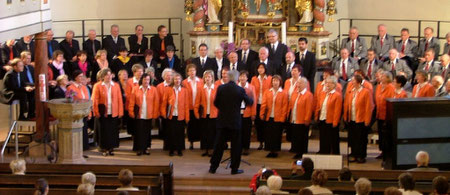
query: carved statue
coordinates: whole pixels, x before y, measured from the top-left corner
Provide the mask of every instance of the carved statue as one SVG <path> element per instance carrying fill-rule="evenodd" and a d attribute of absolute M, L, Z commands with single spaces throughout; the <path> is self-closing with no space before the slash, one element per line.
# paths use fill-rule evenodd
<path fill-rule="evenodd" d="M 193 5 L 194 15 L 194 31 L 203 31 L 205 30 L 204 25 L 205 27 L 205 11 L 204 0 L 195 0 Z"/>
<path fill-rule="evenodd" d="M 301 17 L 299 21 L 300 24 L 309 23 L 313 20 L 313 7 L 312 0 L 296 0 L 295 8 L 296 8 L 299 15 Z"/>
<path fill-rule="evenodd" d="M 220 20 L 218 19 L 218 15 L 222 7 L 222 0 L 208 0 L 208 6 L 207 4 L 208 10 L 207 8 L 208 23 L 220 23 Z"/>
<path fill-rule="evenodd" d="M 323 13 L 325 8 L 325 0 L 314 0 L 314 13 L 313 11 L 314 17 L 313 32 L 320 32 L 324 31 L 324 29 L 323 27 L 325 18 L 325 14 Z"/>
<path fill-rule="evenodd" d="M 256 10 L 258 14 L 259 14 L 262 2 L 262 0 L 255 0 L 254 2 L 256 6 Z"/>

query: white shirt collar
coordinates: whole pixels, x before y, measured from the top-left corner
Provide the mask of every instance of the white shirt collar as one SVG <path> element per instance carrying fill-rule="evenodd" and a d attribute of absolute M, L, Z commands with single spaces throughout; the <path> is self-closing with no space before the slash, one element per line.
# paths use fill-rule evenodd
<path fill-rule="evenodd" d="M 110 85 L 113 86 L 114 86 L 114 82 L 112 81 L 110 81 Z M 105 82 L 101 82 L 103 83 L 101 84 L 105 86 L 107 84 Z"/>
<path fill-rule="evenodd" d="M 204 89 L 211 88 L 209 89 L 214 89 L 215 85 L 213 84 L 212 83 L 210 87 L 209 88 L 205 82 L 204 87 Z"/>
<path fill-rule="evenodd" d="M 306 92 L 307 88 L 305 88 L 300 92 L 303 96 Z"/>
<path fill-rule="evenodd" d="M 263 61 L 262 62 L 263 63 L 267 65 L 268 63 L 268 59 L 267 59 Z M 260 61 L 261 62 L 261 59 Z"/>
<path fill-rule="evenodd" d="M 188 82 L 192 82 L 193 81 L 189 76 L 188 78 Z M 198 82 L 199 80 L 199 78 L 197 77 L 195 77 L 195 82 Z"/>
<path fill-rule="evenodd" d="M 139 83 L 139 80 L 136 79 L 136 77 L 133 77 L 133 83 L 136 84 L 134 83 Z"/>
<path fill-rule="evenodd" d="M 81 85 L 82 87 L 82 85 L 75 82 L 73 82 L 74 86 L 77 88 L 79 88 Z"/>
<path fill-rule="evenodd" d="M 306 56 L 307 50 L 306 48 L 303 52 L 299 51 L 301 52 L 299 58 L 301 55 L 302 52 L 304 56 Z"/>
<path fill-rule="evenodd" d="M 331 94 L 335 93 L 336 90 L 334 89 L 329 92 Z"/>
<path fill-rule="evenodd" d="M 446 69 L 448 68 L 450 63 L 447 64 L 443 66 L 445 70 Z"/>
<path fill-rule="evenodd" d="M 245 52 L 246 55 L 250 53 L 249 52 L 250 48 L 246 50 L 242 50 L 242 54 L 244 54 Z"/>
<path fill-rule="evenodd" d="M 149 84 L 147 87 L 147 90 L 150 90 L 151 88 Z M 143 85 L 142 84 L 139 88 L 139 89 L 143 89 Z"/>
<path fill-rule="evenodd" d="M 282 90 L 280 86 L 277 91 L 278 92 L 282 92 Z M 273 92 L 274 90 L 274 88 L 272 88 L 269 90 Z"/>
<path fill-rule="evenodd" d="M 263 78 L 263 79 L 267 79 L 267 75 L 265 74 Z M 261 75 L 258 75 L 258 79 L 261 79 Z"/>
<path fill-rule="evenodd" d="M 216 62 L 217 61 L 221 63 L 223 62 L 223 58 L 220 59 L 216 58 Z"/>
<path fill-rule="evenodd" d="M 248 82 L 246 82 L 245 86 L 241 86 L 241 85 L 240 81 L 238 84 L 239 86 L 244 88 L 248 88 Z"/>
<path fill-rule="evenodd" d="M 165 81 L 164 80 L 164 85 L 163 83 L 164 87 L 171 85 Z"/>
<path fill-rule="evenodd" d="M 203 57 L 200 56 L 200 59 L 201 61 L 204 60 L 206 64 L 207 56 Z"/>
<path fill-rule="evenodd" d="M 290 64 L 290 69 L 292 69 L 295 64 L 295 61 Z"/>
<path fill-rule="evenodd" d="M 182 87 L 181 88 L 181 84 L 178 88 L 175 86 L 173 86 L 173 88 L 176 92 L 180 92 Z"/>
<path fill-rule="evenodd" d="M 276 50 L 279 43 L 277 40 L 275 43 L 270 44 L 272 45 L 273 44 L 275 49 Z"/>

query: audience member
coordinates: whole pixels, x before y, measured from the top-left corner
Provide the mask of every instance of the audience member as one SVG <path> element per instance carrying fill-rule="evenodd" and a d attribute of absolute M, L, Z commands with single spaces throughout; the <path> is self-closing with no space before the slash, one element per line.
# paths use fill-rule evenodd
<path fill-rule="evenodd" d="M 133 173 L 131 170 L 127 169 L 122 169 L 119 173 L 119 174 L 118 178 L 120 183 L 121 183 L 121 187 L 117 188 L 117 190 L 122 191 L 138 191 L 139 189 L 135 187 L 132 186 L 133 177 Z"/>
<path fill-rule="evenodd" d="M 81 195 L 94 195 L 95 191 L 95 187 L 91 184 L 87 183 L 83 184 L 80 184 L 77 188 L 77 193 Z"/>
<path fill-rule="evenodd" d="M 109 63 L 107 59 L 107 51 L 102 49 L 103 50 L 98 50 L 95 56 L 95 59 L 93 64 L 92 65 L 91 83 L 92 85 L 98 81 L 96 77 L 96 76 L 100 70 L 107 68 L 109 68 Z"/>
<path fill-rule="evenodd" d="M 345 87 L 347 83 L 353 76 L 354 71 L 360 68 L 359 67 L 357 60 L 350 58 L 349 57 L 349 52 L 346 48 L 342 48 L 341 50 L 340 48 L 340 57 L 335 59 L 332 63 L 332 67 L 341 84 Z"/>
<path fill-rule="evenodd" d="M 52 30 L 50 29 L 48 30 L 46 30 L 47 39 L 47 43 L 48 55 L 49 60 L 51 60 L 53 55 L 53 52 L 57 50 L 60 50 L 59 43 L 53 38 L 54 34 Z M 51 63 L 50 61 L 49 63 Z"/>
<path fill-rule="evenodd" d="M 53 54 L 52 61 L 53 62 L 49 63 L 49 68 L 52 70 L 53 78 L 54 79 L 60 76 L 61 75 L 72 75 L 71 66 L 68 61 L 64 61 L 64 54 L 62 51 L 58 50 L 55 50 Z"/>
<path fill-rule="evenodd" d="M 132 75 L 132 70 L 133 62 L 129 56 L 128 57 L 128 52 L 126 48 L 124 47 L 123 47 L 119 49 L 119 56 L 115 59 L 112 62 L 110 68 L 112 72 L 113 75 L 115 75 L 114 80 L 114 81 L 118 81 L 118 72 L 123 69 L 127 71 L 128 75 Z"/>
<path fill-rule="evenodd" d="M 20 56 L 22 61 L 24 65 L 24 70 L 25 71 L 21 72 L 21 77 L 25 78 L 25 84 L 29 86 L 34 87 L 35 86 L 34 77 L 34 64 L 32 61 L 32 56 L 30 52 L 28 51 L 23 51 Z M 29 106 L 28 107 L 28 113 L 27 118 L 31 120 L 33 120 L 34 117 L 35 119 L 35 98 L 34 91 L 30 91 L 32 92 L 27 92 L 27 98 Z"/>
<path fill-rule="evenodd" d="M 250 183 L 249 187 L 254 191 L 259 187 L 261 179 L 262 180 L 267 180 L 270 176 L 274 175 L 278 175 L 278 174 L 275 170 L 268 168 L 262 168 L 255 174 L 254 174 Z"/>
<path fill-rule="evenodd" d="M 92 66 L 94 63 L 96 54 L 101 48 L 101 43 L 96 38 L 96 31 L 92 29 L 88 31 L 88 39 L 84 41 L 83 45 L 83 50 L 86 52 L 87 56 L 87 60 Z"/>
<path fill-rule="evenodd" d="M 148 40 L 148 38 L 143 35 L 143 31 L 144 29 L 143 25 L 140 25 L 140 24 L 135 27 L 135 34 L 128 37 L 128 41 L 130 48 L 130 54 L 135 55 L 142 55 L 147 50 L 149 45 Z M 142 56 L 138 56 L 138 59 L 142 60 L 143 58 Z"/>
<path fill-rule="evenodd" d="M 428 49 L 433 49 L 435 53 L 434 54 L 434 60 L 437 60 L 440 53 L 440 42 L 438 38 L 434 37 L 434 29 L 431 27 L 426 27 L 424 30 L 424 38 L 419 41 L 419 46 L 418 53 L 417 57 L 418 57 L 420 62 L 424 62 L 425 61 L 424 57 L 425 53 Z"/>
<path fill-rule="evenodd" d="M 381 61 L 385 61 L 388 57 L 389 53 L 388 55 L 389 50 L 395 47 L 394 43 L 395 41 L 394 37 L 388 34 L 387 35 L 386 25 L 382 24 L 378 24 L 378 35 L 373 37 L 372 36 L 371 44 L 371 48 L 374 49 L 374 50 L 378 57 Z"/>
<path fill-rule="evenodd" d="M 406 61 L 406 62 L 414 72 L 417 68 L 417 63 L 413 61 L 416 59 L 417 49 L 418 51 L 418 45 L 416 41 L 410 39 L 409 29 L 407 28 L 403 28 L 402 27 L 401 32 L 400 40 L 396 41 L 395 45 L 394 49 L 395 48 L 399 51 L 399 55 L 400 59 L 402 59 Z"/>
<path fill-rule="evenodd" d="M 256 189 L 255 195 L 272 195 L 272 193 L 268 186 L 263 185 L 263 186 L 258 187 L 257 191 Z"/>
<path fill-rule="evenodd" d="M 315 82 L 314 81 L 316 70 L 316 57 L 315 53 L 312 52 L 307 50 L 308 46 L 308 41 L 306 37 L 300 37 L 298 40 L 298 44 L 299 50 L 300 51 L 295 54 L 295 60 L 296 64 L 300 64 L 302 68 L 302 75 L 308 79 L 311 91 L 313 92 L 314 90 L 314 86 Z"/>
<path fill-rule="evenodd" d="M 302 188 L 304 189 L 300 189 L 298 192 L 298 195 L 313 195 L 312 191 L 311 190 L 307 188 Z"/>
<path fill-rule="evenodd" d="M 435 195 L 447 195 L 449 190 L 449 186 L 448 179 L 444 176 L 438 176 L 434 178 L 432 182 L 432 190 Z"/>
<path fill-rule="evenodd" d="M 446 80 L 450 78 L 450 58 L 449 54 L 445 54 L 441 56 L 440 61 L 440 66 L 434 66 L 434 69 L 432 73 L 433 76 L 439 75 L 443 77 L 444 80 Z"/>
<path fill-rule="evenodd" d="M 435 90 L 435 97 L 441 97 L 446 95 L 446 90 L 444 84 L 444 80 L 441 75 L 436 75 L 432 77 L 431 84 Z"/>
<path fill-rule="evenodd" d="M 366 178 L 359 178 L 355 183 L 354 187 L 357 195 L 369 195 L 371 191 L 371 181 Z"/>
<path fill-rule="evenodd" d="M 122 48 L 126 48 L 124 39 L 119 36 L 119 27 L 117 24 L 113 24 L 112 26 L 111 24 L 110 32 L 111 34 L 107 36 L 103 40 L 103 44 L 102 42 L 103 47 L 107 52 L 107 57 L 109 62 L 111 63 L 113 59 L 117 58 L 119 54 L 119 50 Z"/>
<path fill-rule="evenodd" d="M 253 76 L 258 76 L 259 74 L 258 69 L 260 64 L 263 63 L 265 67 L 266 70 L 265 73 L 272 76 L 276 72 L 274 69 L 275 67 L 274 62 L 268 59 L 269 53 L 269 51 L 267 47 L 262 47 L 259 49 L 258 56 L 258 60 L 254 61 L 252 65 L 249 67 L 248 68 L 250 72 L 250 78 L 253 78 Z"/>
<path fill-rule="evenodd" d="M 264 46 L 269 49 L 268 50 L 268 59 L 273 62 L 272 73 L 273 75 L 277 74 L 280 75 L 281 71 L 281 65 L 285 62 L 285 58 L 286 54 L 288 51 L 288 47 L 284 44 L 280 42 L 279 41 L 278 33 L 275 29 L 270 29 L 268 33 L 268 38 L 267 38 L 269 43 Z"/>
<path fill-rule="evenodd" d="M 18 54 L 20 54 L 24 51 L 26 51 L 30 52 L 33 59 L 34 59 L 35 43 L 33 39 L 32 35 L 27 35 L 23 37 L 15 44 Z"/>
<path fill-rule="evenodd" d="M 88 61 L 87 60 L 87 54 L 86 52 L 82 50 L 77 53 L 77 61 L 74 62 L 73 61 L 71 70 L 73 74 L 76 70 L 79 70 L 90 80 L 92 72 L 92 64 Z M 72 80 L 76 79 L 70 75 L 71 76 L 71 80 Z"/>
<path fill-rule="evenodd" d="M 428 171 L 433 172 L 440 171 L 436 168 L 433 168 L 428 166 L 430 158 L 429 159 L 429 154 L 425 151 L 419 151 L 416 155 L 415 160 L 416 158 L 417 167 L 415 168 L 410 169 L 407 171 Z"/>
<path fill-rule="evenodd" d="M 51 99 L 54 99 L 65 98 L 66 96 L 67 87 L 69 83 L 68 76 L 64 74 L 63 75 L 59 75 L 56 79 L 57 83 L 57 85 L 53 91 L 53 96 L 49 98 Z"/>
<path fill-rule="evenodd" d="M 341 49 L 346 48 L 350 53 L 350 57 L 354 58 L 356 60 L 360 60 L 366 58 L 367 54 L 367 46 L 366 42 L 364 38 L 359 36 L 359 33 L 357 27 L 351 27 L 349 31 L 349 37 L 342 40 Z"/>
<path fill-rule="evenodd" d="M 14 160 L 10 162 L 10 168 L 12 172 L 13 175 L 25 175 L 26 168 L 26 164 L 25 160 L 21 159 L 16 159 L 18 160 Z"/>
<path fill-rule="evenodd" d="M 412 92 L 412 96 L 413 98 L 424 97 L 434 97 L 435 95 L 435 90 L 432 85 L 428 82 L 428 75 L 425 71 L 419 70 L 417 71 L 416 72 L 416 78 L 417 83 L 414 87 Z"/>
<path fill-rule="evenodd" d="M 272 194 L 289 194 L 289 192 L 285 191 L 281 191 L 282 183 L 282 179 L 281 177 L 276 175 L 271 175 L 267 180 L 267 185 L 270 190 Z"/>
<path fill-rule="evenodd" d="M 314 195 L 318 194 L 323 195 L 330 195 L 334 194 L 328 189 L 324 187 L 323 187 L 326 183 L 328 179 L 328 176 L 326 172 L 322 170 L 315 170 L 313 173 L 311 178 L 312 184 L 312 185 L 306 188 L 310 189 L 313 193 Z"/>
<path fill-rule="evenodd" d="M 166 48 L 166 57 L 165 59 L 161 61 L 161 68 L 159 69 L 157 69 L 157 79 L 158 77 L 161 81 L 162 80 L 162 76 L 161 74 L 164 69 L 169 68 L 179 73 L 182 73 L 185 68 L 182 62 L 179 58 L 175 53 L 175 49 L 173 45 L 172 47 L 171 45 Z"/>
<path fill-rule="evenodd" d="M 245 39 L 241 39 L 240 46 L 240 50 L 237 51 L 238 57 L 238 61 L 242 63 L 248 72 L 251 73 L 254 71 L 250 69 L 255 61 L 258 61 L 258 53 L 250 48 L 251 44 L 250 40 L 243 38 Z M 252 78 L 251 75 L 250 73 L 249 78 Z"/>
<path fill-rule="evenodd" d="M 49 192 L 49 186 L 47 180 L 43 178 L 41 178 L 37 180 L 35 184 L 35 190 L 34 195 L 47 195 Z"/>
<path fill-rule="evenodd" d="M 90 184 L 94 186 L 96 185 L 96 175 L 93 173 L 91 172 L 87 172 L 83 174 L 82 177 L 81 182 L 82 180 L 82 184 Z"/>
<path fill-rule="evenodd" d="M 399 185 L 399 189 L 402 193 L 404 195 L 421 195 L 423 194 L 419 192 L 415 190 L 414 189 L 415 185 L 415 181 L 411 173 L 402 173 L 398 178 Z"/>
<path fill-rule="evenodd" d="M 64 54 L 64 58 L 66 62 L 73 62 L 77 60 L 77 52 L 80 51 L 79 43 L 78 41 L 74 39 L 74 31 L 70 30 L 69 29 L 66 33 L 66 35 L 65 39 L 60 42 L 59 45 L 59 46 L 61 50 Z"/>
<path fill-rule="evenodd" d="M 175 44 L 174 44 L 172 35 L 168 34 L 168 30 L 166 26 L 162 25 L 161 25 L 157 27 L 158 33 L 158 34 L 151 37 L 150 41 L 150 49 L 153 51 L 155 59 L 157 62 L 161 62 L 162 60 L 166 58 L 166 49 L 170 46 L 174 47 L 175 49 Z"/>
<path fill-rule="evenodd" d="M 387 57 L 382 67 L 385 71 L 391 71 L 393 75 L 394 76 L 398 75 L 401 72 L 405 73 L 408 80 L 412 78 L 412 75 L 413 73 L 410 67 L 408 66 L 404 60 L 398 58 L 398 51 L 395 49 L 390 49 L 389 52 L 388 59 Z"/>
<path fill-rule="evenodd" d="M 227 67 L 231 68 L 230 63 L 230 61 L 226 58 L 223 57 L 224 53 L 224 51 L 222 47 L 216 47 L 214 51 L 214 54 L 215 58 L 213 58 L 214 62 L 215 62 L 215 66 L 217 70 L 216 72 L 219 80 L 221 77 L 221 75 L 217 73 L 221 72 L 221 71 L 223 67 Z M 235 69 L 238 67 L 234 67 Z"/>
<path fill-rule="evenodd" d="M 302 163 L 301 166 L 299 166 L 297 165 L 297 161 L 294 161 L 292 164 L 292 170 L 291 174 L 290 179 L 303 180 L 310 180 L 314 170 L 314 164 L 312 160 L 310 158 L 306 157 L 301 159 Z M 297 174 L 297 169 L 299 169 L 299 167 L 302 172 L 302 174 Z"/>
<path fill-rule="evenodd" d="M 394 187 L 389 187 L 385 189 L 384 194 L 385 195 L 402 195 L 402 194 L 401 190 L 400 192 L 398 188 Z"/>
<path fill-rule="evenodd" d="M 215 61 L 215 59 L 211 58 L 210 58 L 207 56 L 208 52 L 208 46 L 204 43 L 203 43 L 199 45 L 198 48 L 199 57 L 192 59 L 192 63 L 196 65 L 197 69 L 196 74 L 196 76 L 200 78 L 202 77 L 205 70 L 213 70 L 215 75 L 214 74 L 214 78 L 218 78 L 217 75 L 217 69 Z"/>
<path fill-rule="evenodd" d="M 354 177 L 353 179 L 352 173 L 349 168 L 345 167 L 343 167 L 339 172 L 338 181 L 354 181 Z"/>

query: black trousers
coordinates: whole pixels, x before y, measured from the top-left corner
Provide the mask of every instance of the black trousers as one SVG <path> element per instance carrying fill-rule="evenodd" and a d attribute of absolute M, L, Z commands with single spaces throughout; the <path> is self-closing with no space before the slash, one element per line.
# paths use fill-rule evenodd
<path fill-rule="evenodd" d="M 265 150 L 272 152 L 276 152 L 281 150 L 282 129 L 282 127 L 283 123 L 279 122 L 275 122 L 273 118 L 270 118 L 265 124 L 265 129 L 264 133 L 265 137 Z"/>
<path fill-rule="evenodd" d="M 393 152 L 393 139 L 392 127 L 392 123 L 387 121 L 384 121 L 385 125 L 383 129 L 382 130 L 383 138 L 383 142 L 379 142 L 382 143 L 382 147 L 381 149 L 383 153 L 383 160 L 385 160 L 390 157 Z"/>
<path fill-rule="evenodd" d="M 383 151 L 384 145 L 385 143 L 386 145 L 384 138 L 384 134 L 386 130 L 385 129 L 386 127 L 385 120 L 377 120 L 377 128 L 378 134 L 379 138 L 378 136 L 379 146 L 379 150 Z"/>
<path fill-rule="evenodd" d="M 160 138 L 163 139 L 164 143 L 163 141 L 163 150 L 168 150 L 168 145 L 167 136 L 169 129 L 168 131 L 169 125 L 169 121 L 170 121 L 169 119 L 165 119 L 161 117 L 160 122 L 161 120 L 161 127 L 160 125 L 161 130 L 160 128 L 161 133 Z"/>
<path fill-rule="evenodd" d="M 238 169 L 240 165 L 242 148 L 241 145 L 241 136 L 242 134 L 240 129 L 219 128 L 221 129 L 217 129 L 216 138 L 214 149 L 212 157 L 210 161 L 210 169 L 216 170 L 219 165 L 219 164 L 222 159 L 223 153 L 225 148 L 225 144 L 227 139 L 227 135 L 231 135 L 231 166 L 232 170 L 238 170 Z"/>
<path fill-rule="evenodd" d="M 28 113 L 28 97 L 27 92 L 19 92 L 19 91 L 14 93 L 12 99 L 15 100 L 19 100 L 20 110 L 20 117 L 24 117 L 24 115 L 27 111 Z"/>
<path fill-rule="evenodd" d="M 296 154 L 300 154 L 303 155 L 304 153 L 308 153 L 308 141 L 309 129 L 309 125 L 307 126 L 303 124 L 291 124 L 290 126 L 290 130 L 292 134 L 291 142 L 292 148 L 292 149 Z"/>
<path fill-rule="evenodd" d="M 324 121 L 319 121 L 318 128 L 319 128 L 320 136 L 319 135 L 320 142 L 320 146 L 319 153 L 322 154 L 340 154 L 340 147 L 339 142 L 340 144 L 339 137 L 339 131 L 338 126 L 334 128 L 332 126 L 334 125 L 326 123 L 325 119 Z"/>
<path fill-rule="evenodd" d="M 349 131 L 348 133 L 349 145 L 351 149 L 351 153 L 350 155 L 356 158 L 366 158 L 367 154 L 367 148 L 368 138 L 367 127 L 363 124 L 365 123 L 356 123 L 355 121 L 351 121 L 349 124 Z"/>
<path fill-rule="evenodd" d="M 200 141 L 201 139 L 201 129 L 200 120 L 195 118 L 194 111 L 192 110 L 188 111 L 190 112 L 189 115 L 190 117 L 187 129 L 187 133 L 188 139 L 190 142 Z"/>
<path fill-rule="evenodd" d="M 87 129 L 88 131 L 88 120 L 86 116 L 84 119 L 83 117 L 82 137 L 83 136 L 82 138 L 83 142 L 83 151 L 88 150 L 89 148 L 89 139 Z"/>
<path fill-rule="evenodd" d="M 99 140 L 99 147 L 104 150 L 110 150 L 114 148 L 118 148 L 119 146 L 119 128 L 118 120 L 120 120 L 116 117 L 112 117 L 111 115 L 108 115 L 108 117 L 103 117 L 103 116 L 99 118 L 100 123 Z"/>
<path fill-rule="evenodd" d="M 134 151 L 146 151 L 146 150 L 151 144 L 151 136 L 148 136 L 151 134 L 152 124 L 152 119 L 134 119 L 135 123 L 135 130 L 133 138 L 133 141 Z"/>
<path fill-rule="evenodd" d="M 35 111 L 35 98 L 34 91 L 30 92 L 25 93 L 27 94 L 28 109 L 28 113 L 27 117 L 30 118 L 32 118 L 36 116 Z"/>
<path fill-rule="evenodd" d="M 259 104 L 257 104 L 257 111 L 255 121 L 255 126 L 257 133 L 257 140 L 260 142 L 264 142 L 264 134 L 265 122 L 261 119 L 260 118 L 260 109 L 261 105 Z"/>
<path fill-rule="evenodd" d="M 173 116 L 172 119 L 171 119 L 167 121 L 168 125 L 166 137 L 167 145 L 167 149 L 172 151 L 179 150 L 184 150 L 185 148 L 185 137 L 184 130 L 185 122 L 184 120 L 180 121 L 178 119 L 176 116 Z"/>
<path fill-rule="evenodd" d="M 251 117 L 247 117 L 247 118 L 242 117 L 242 148 L 245 149 L 249 149 L 250 147 L 251 132 L 252 126 L 252 122 Z"/>
<path fill-rule="evenodd" d="M 214 147 L 215 138 L 216 130 L 216 119 L 214 118 L 209 118 L 209 115 L 206 116 L 208 117 L 199 120 L 202 128 L 201 127 L 202 132 L 201 141 L 201 149 L 207 149 L 207 150 L 215 148 Z"/>

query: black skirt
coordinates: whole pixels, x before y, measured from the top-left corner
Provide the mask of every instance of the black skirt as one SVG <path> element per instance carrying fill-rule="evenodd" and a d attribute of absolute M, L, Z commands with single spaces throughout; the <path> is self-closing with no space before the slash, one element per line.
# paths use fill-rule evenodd
<path fill-rule="evenodd" d="M 299 154 L 303 154 L 308 152 L 308 142 L 309 126 L 307 126 L 303 124 L 291 124 L 291 127 L 290 127 L 292 135 L 291 139 L 292 149 L 295 153 Z"/>
<path fill-rule="evenodd" d="M 189 111 L 190 119 L 188 125 L 187 131 L 188 139 L 191 142 L 199 141 L 201 140 L 202 130 L 201 132 L 200 120 L 195 118 L 194 111 L 192 110 Z"/>
<path fill-rule="evenodd" d="M 133 141 L 134 151 L 145 151 L 151 144 L 151 135 L 150 137 L 152 126 L 152 119 L 145 119 L 147 120 L 141 119 L 135 119 L 135 133 L 133 137 Z"/>
<path fill-rule="evenodd" d="M 215 138 L 216 132 L 216 118 L 210 119 L 208 114 L 207 117 L 199 120 L 202 128 L 201 127 L 202 132 L 201 145 L 201 149 L 213 149 L 214 145 Z"/>
<path fill-rule="evenodd" d="M 178 119 L 176 116 L 173 116 L 172 119 L 168 120 L 167 123 L 168 127 L 167 130 L 168 130 L 166 135 L 167 149 L 172 151 L 179 150 L 184 150 L 185 148 L 185 136 L 184 132 L 185 122 L 184 120 L 180 121 Z"/>
<path fill-rule="evenodd" d="M 108 117 L 100 117 L 99 120 L 100 121 L 99 126 L 99 145 L 100 149 L 108 150 L 119 147 L 119 136 L 118 119 L 117 117 L 113 117 L 109 114 Z"/>
<path fill-rule="evenodd" d="M 283 123 L 278 122 L 274 122 L 274 118 L 270 118 L 265 124 L 264 138 L 265 142 L 265 150 L 273 152 L 280 151 L 281 149 L 282 129 L 282 127 Z"/>

